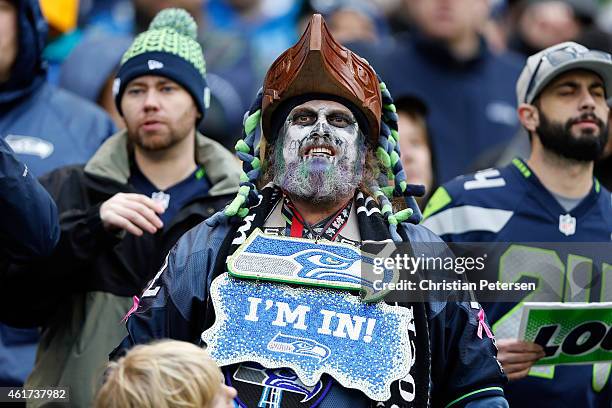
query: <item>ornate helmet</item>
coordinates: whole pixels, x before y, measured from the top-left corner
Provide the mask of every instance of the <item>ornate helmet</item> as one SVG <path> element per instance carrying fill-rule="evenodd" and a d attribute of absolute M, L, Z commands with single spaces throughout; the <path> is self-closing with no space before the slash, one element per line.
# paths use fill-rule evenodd
<path fill-rule="evenodd" d="M 381 166 L 385 171 L 378 182 L 371 187 L 375 197 L 381 204 L 381 212 L 389 224 L 392 236 L 401 240 L 396 231 L 398 222 L 406 220 L 419 223 L 421 214 L 412 195 L 423 195 L 425 187 L 408 185 L 400 160 L 399 139 L 396 110 L 389 92 L 374 70 L 365 60 L 335 41 L 320 14 L 314 14 L 300 40 L 277 58 L 266 75 L 263 88 L 259 92 L 255 101 L 244 117 L 244 138 L 238 141 L 235 147 L 238 156 L 243 162 L 243 172 L 238 196 L 225 208 L 225 216 L 244 218 L 249 214 L 249 208 L 257 204 L 259 199 L 256 183 L 261 173 L 261 162 L 265 152 L 265 143 L 275 143 L 274 117 L 288 111 L 285 107 L 297 98 L 340 100 L 356 115 L 361 128 L 365 130 Z M 389 200 L 394 197 L 405 197 L 408 208 L 395 214 Z"/>
<path fill-rule="evenodd" d="M 367 133 L 374 143 L 377 141 L 380 129 L 382 105 L 382 98 L 377 75 L 371 66 L 363 59 L 335 41 L 320 14 L 314 14 L 297 44 L 287 50 L 277 58 L 267 73 L 263 86 L 262 113 L 262 129 L 264 138 L 270 143 L 276 137 L 271 126 L 272 116 L 283 103 L 294 97 L 308 94 L 329 95 L 342 98 L 351 103 L 364 115 L 367 121 Z"/>

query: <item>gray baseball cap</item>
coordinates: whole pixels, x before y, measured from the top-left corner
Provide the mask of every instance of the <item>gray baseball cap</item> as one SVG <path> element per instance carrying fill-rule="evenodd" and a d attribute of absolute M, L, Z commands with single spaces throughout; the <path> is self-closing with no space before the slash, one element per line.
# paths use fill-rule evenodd
<path fill-rule="evenodd" d="M 607 97 L 612 96 L 612 56 L 602 51 L 591 50 L 575 42 L 564 42 L 545 49 L 529 57 L 523 70 L 517 82 L 516 88 L 518 104 L 525 103 L 531 104 L 541 91 L 556 77 L 565 72 L 576 69 L 583 69 L 595 72 L 603 79 Z"/>

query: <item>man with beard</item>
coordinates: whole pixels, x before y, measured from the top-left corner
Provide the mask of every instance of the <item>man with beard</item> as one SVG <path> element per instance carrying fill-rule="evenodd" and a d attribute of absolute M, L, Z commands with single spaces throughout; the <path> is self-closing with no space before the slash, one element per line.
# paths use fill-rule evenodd
<path fill-rule="evenodd" d="M 106 363 L 108 354 L 125 335 L 121 320 L 136 299 L 132 299 L 161 266 L 165 255 L 182 234 L 222 208 L 237 190 L 240 176 L 238 163 L 230 152 L 197 132 L 196 127 L 206 113 L 207 90 L 202 49 L 195 40 L 196 24 L 186 11 L 179 9 L 168 9 L 159 13 L 147 31 L 138 36 L 125 54 L 115 82 L 115 101 L 128 129 L 110 137 L 86 164 L 59 168 L 40 181 L 56 201 L 60 216 L 61 235 L 56 249 L 51 256 L 34 262 L 13 263 L 0 278 L 0 320 L 15 326 L 42 326 L 42 337 L 38 350 L 35 368 L 26 383 L 28 387 L 70 386 L 70 405 L 74 407 L 90 407 L 96 383 Z"/>
<path fill-rule="evenodd" d="M 133 345 L 159 338 L 172 338 L 202 344 L 223 369 L 226 383 L 238 391 L 236 403 L 243 407 L 471 407 L 506 407 L 502 386 L 506 380 L 495 357 L 493 338 L 481 332 L 486 323 L 477 303 L 399 301 L 389 305 L 375 296 L 360 298 L 350 291 L 370 287 L 368 277 L 360 275 L 361 246 L 372 242 L 401 243 L 411 249 L 425 242 L 447 248 L 437 237 L 418 224 L 412 193 L 422 193 L 422 188 L 407 185 L 400 160 L 395 109 L 391 95 L 367 62 L 334 41 L 320 15 L 314 15 L 299 42 L 280 56 L 267 73 L 262 89 L 245 118 L 244 138 L 235 145 L 244 167 L 239 194 L 225 209 L 184 235 L 170 252 L 162 268 L 144 291 L 138 309 L 127 318 L 128 335 L 110 357 L 117 358 Z M 395 213 L 390 200 L 394 197 L 410 206 Z"/>
<path fill-rule="evenodd" d="M 612 231 L 612 217 L 610 193 L 593 176 L 594 161 L 602 154 L 608 138 L 607 124 L 609 109 L 605 100 L 612 92 L 612 59 L 609 54 L 590 50 L 576 43 L 566 41 L 530 56 L 517 83 L 518 113 L 521 122 L 530 135 L 531 155 L 526 162 L 516 158 L 505 168 L 484 170 L 472 175 L 460 177 L 439 188 L 428 203 L 423 224 L 448 242 L 496 242 L 501 244 L 486 246 L 504 252 L 495 268 L 495 275 L 504 280 L 537 279 L 538 287 L 524 301 L 537 302 L 612 301 L 612 293 L 602 288 L 601 275 L 602 256 L 607 256 L 595 244 L 583 245 L 579 243 L 609 243 Z M 612 396 L 610 364 L 531 367 L 546 354 L 540 345 L 517 340 L 522 307 L 515 302 L 484 305 L 498 340 L 499 358 L 510 381 L 506 389 L 510 406 L 540 407 L 609 407 Z M 592 287 L 583 283 L 580 291 L 568 288 L 568 282 L 581 282 L 570 262 L 579 255 L 592 262 Z M 543 254 L 553 255 L 563 265 L 550 267 L 542 264 Z M 511 259 L 521 259 L 521 263 L 511 264 Z M 525 241 L 526 245 L 506 245 Z"/>

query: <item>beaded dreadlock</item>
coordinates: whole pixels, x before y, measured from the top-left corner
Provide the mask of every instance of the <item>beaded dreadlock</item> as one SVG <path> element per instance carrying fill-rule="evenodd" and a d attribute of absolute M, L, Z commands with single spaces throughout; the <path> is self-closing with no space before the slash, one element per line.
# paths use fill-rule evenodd
<path fill-rule="evenodd" d="M 389 225 L 389 230 L 394 241 L 401 242 L 401 238 L 397 231 L 397 224 L 406 221 L 417 224 L 421 221 L 422 216 L 414 197 L 424 195 L 424 186 L 407 184 L 400 158 L 398 123 L 398 118 L 393 100 L 385 84 L 379 77 L 379 85 L 381 92 L 383 105 L 381 126 L 376 155 L 385 172 L 378 182 L 374 182 L 370 187 L 376 200 L 381 204 L 381 213 Z M 237 217 L 243 220 L 249 213 L 250 207 L 256 205 L 259 199 L 259 193 L 255 184 L 261 173 L 262 164 L 259 158 L 259 151 L 261 132 L 257 132 L 261 117 L 261 107 L 264 89 L 260 89 L 254 102 L 244 117 L 243 138 L 237 142 L 235 147 L 238 157 L 243 161 L 243 171 L 239 191 L 237 195 L 224 211 L 225 216 L 230 218 Z M 408 208 L 394 213 L 391 201 L 392 197 L 404 197 Z M 386 186 L 388 180 L 393 181 L 393 185 Z"/>

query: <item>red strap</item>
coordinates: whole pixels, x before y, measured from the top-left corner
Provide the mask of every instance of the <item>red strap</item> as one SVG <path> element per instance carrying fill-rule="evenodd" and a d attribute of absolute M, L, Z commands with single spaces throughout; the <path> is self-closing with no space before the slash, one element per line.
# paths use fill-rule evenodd
<path fill-rule="evenodd" d="M 294 216 L 292 220 L 290 231 L 290 236 L 293 237 L 297 237 L 301 238 L 303 237 L 303 233 L 304 227 L 302 223 L 298 218 Z"/>

